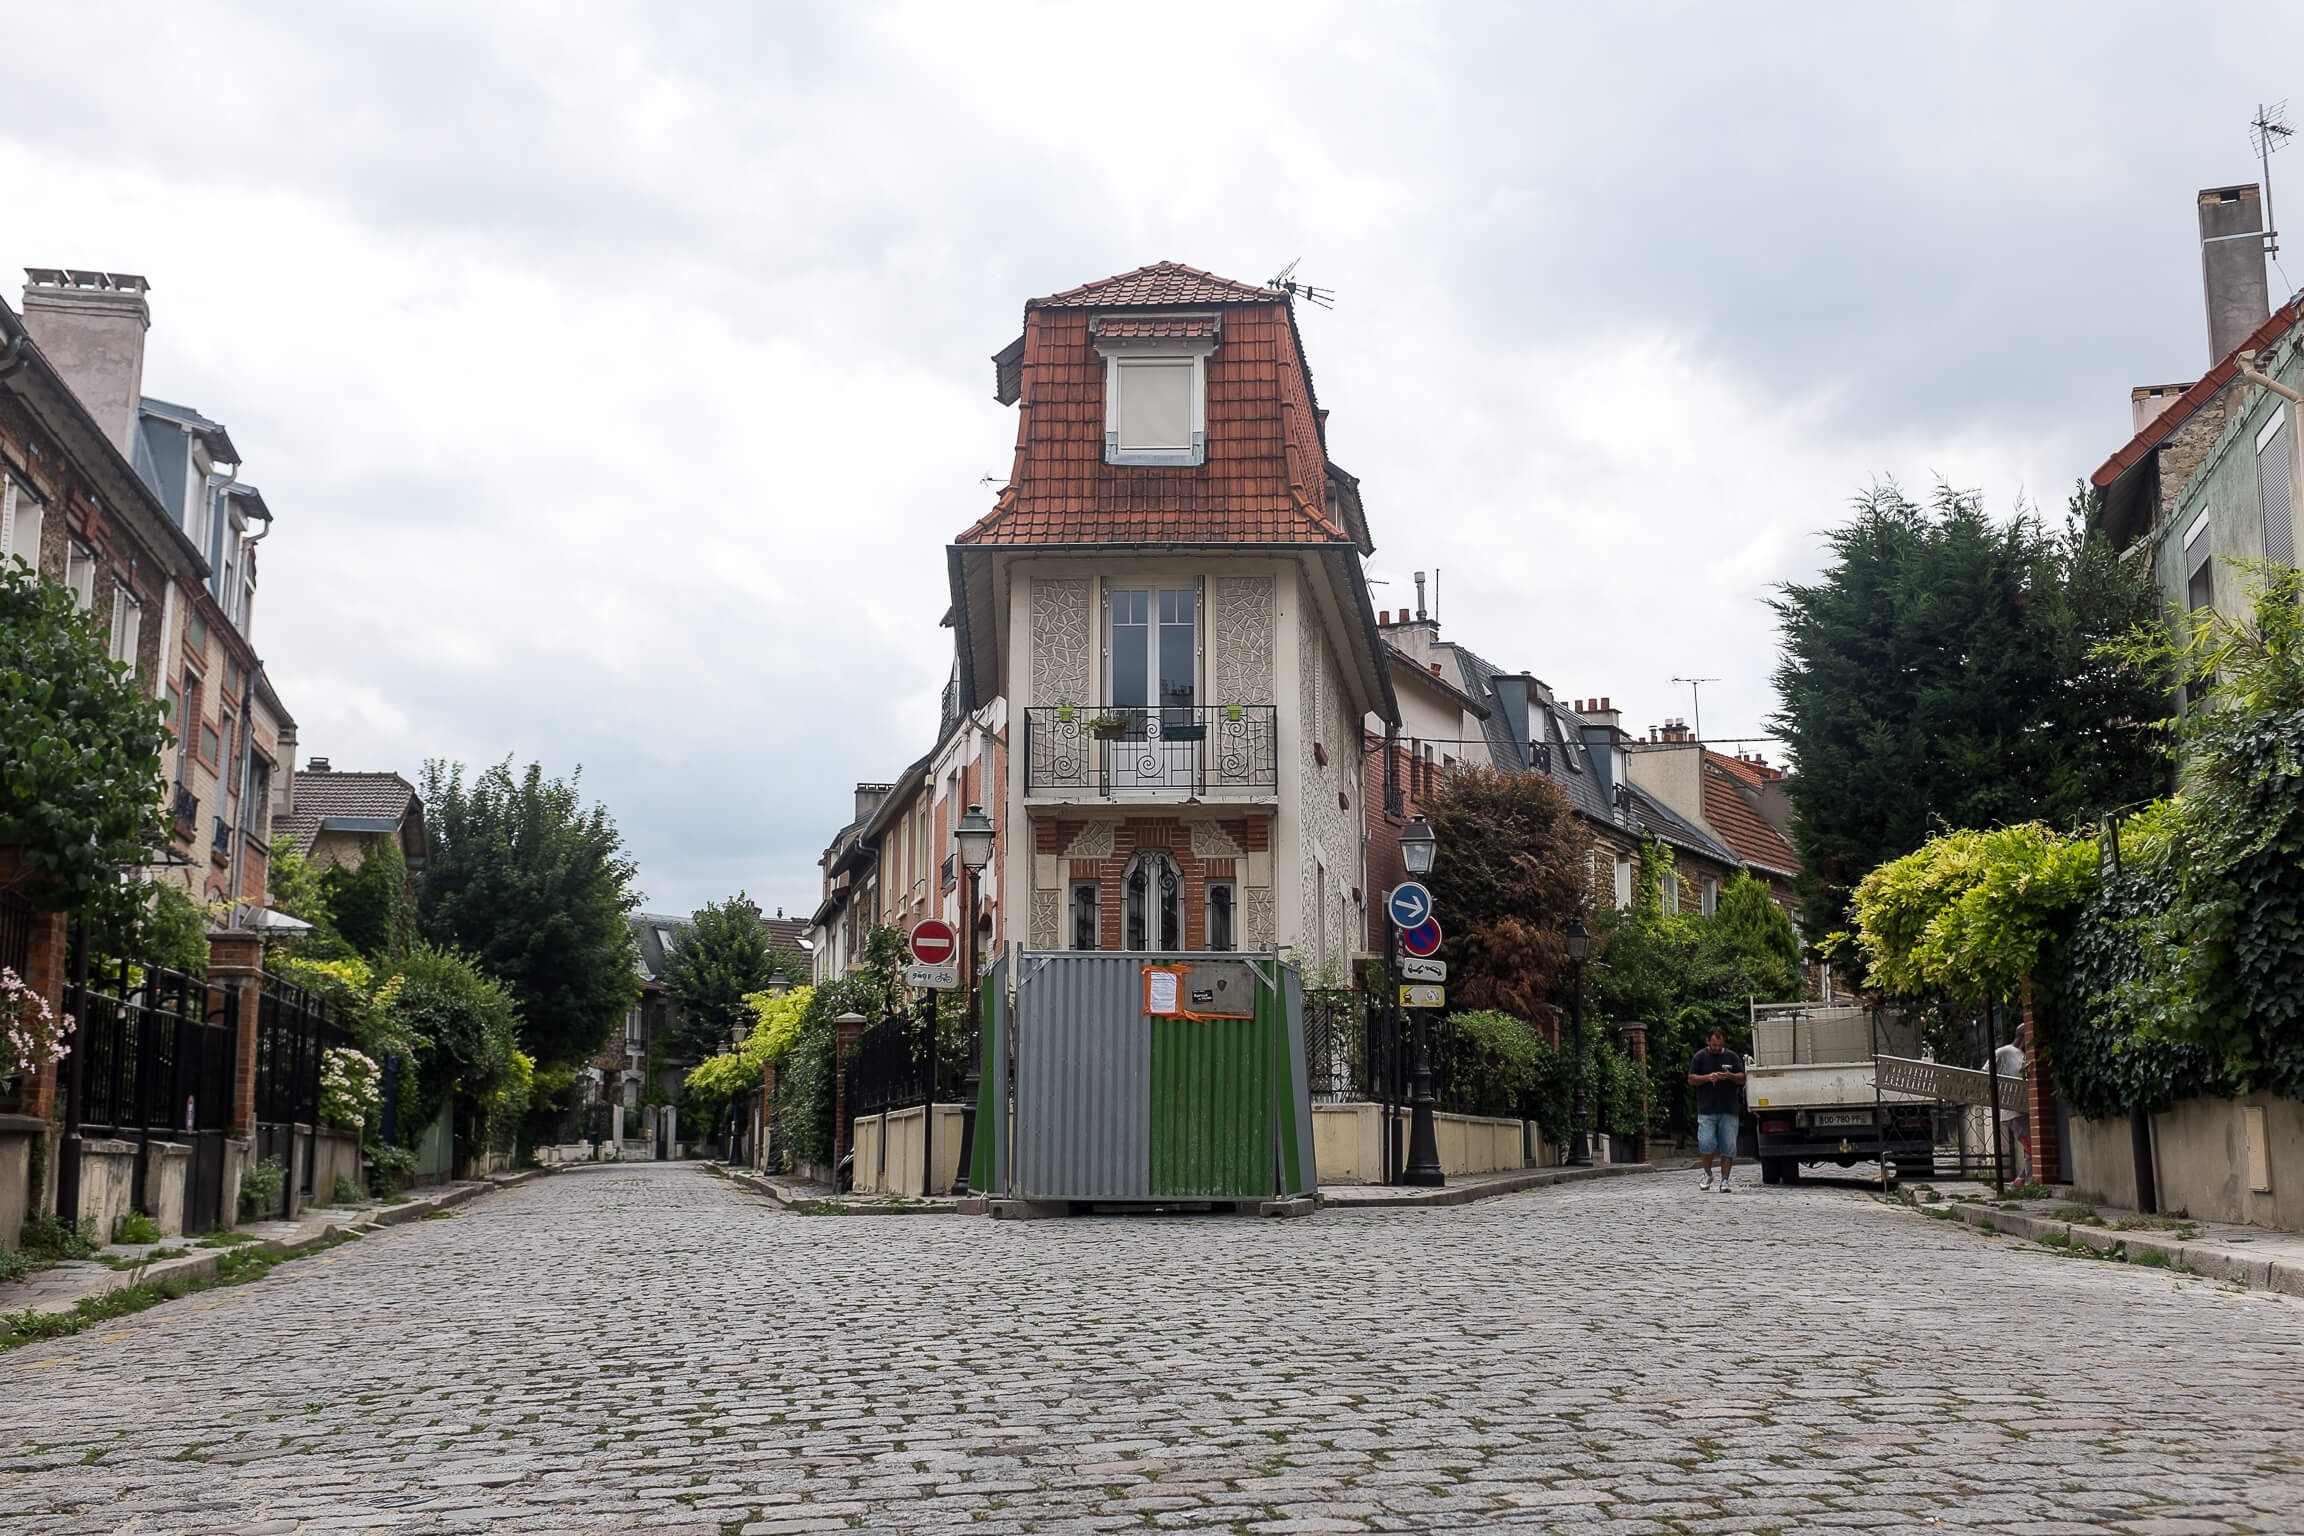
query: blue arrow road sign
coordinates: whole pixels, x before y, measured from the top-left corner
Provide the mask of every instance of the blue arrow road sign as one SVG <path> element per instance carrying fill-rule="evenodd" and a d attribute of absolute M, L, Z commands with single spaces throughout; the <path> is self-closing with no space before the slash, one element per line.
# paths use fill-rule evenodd
<path fill-rule="evenodd" d="M 1415 928 L 1433 915 L 1433 901 L 1430 891 L 1420 883 L 1409 881 L 1393 888 L 1388 900 L 1388 911 L 1393 923 L 1403 930 Z"/>

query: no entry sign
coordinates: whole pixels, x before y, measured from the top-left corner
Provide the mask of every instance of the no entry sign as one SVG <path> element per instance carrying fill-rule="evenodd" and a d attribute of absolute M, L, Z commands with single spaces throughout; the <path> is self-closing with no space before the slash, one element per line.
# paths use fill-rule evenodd
<path fill-rule="evenodd" d="M 931 918 L 919 922 L 910 930 L 909 947 L 915 959 L 923 965 L 942 966 L 953 961 L 957 954 L 957 939 L 953 926 L 944 920 Z"/>

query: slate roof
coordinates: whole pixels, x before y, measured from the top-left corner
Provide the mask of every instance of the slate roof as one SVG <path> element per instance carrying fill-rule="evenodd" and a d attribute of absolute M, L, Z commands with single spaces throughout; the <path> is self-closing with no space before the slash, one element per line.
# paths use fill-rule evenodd
<path fill-rule="evenodd" d="M 638 950 L 638 962 L 642 975 L 650 981 L 660 981 L 664 972 L 665 947 L 659 935 L 659 929 L 675 932 L 689 921 L 684 916 L 635 912 L 628 915 L 628 923 Z"/>
<path fill-rule="evenodd" d="M 1026 308 L 1103 307 L 1284 302 L 1286 295 L 1276 290 L 1244 284 L 1187 265 L 1165 260 L 1029 302 Z"/>
<path fill-rule="evenodd" d="M 1744 862 L 1732 848 L 1679 815 L 1638 785 L 1630 787 L 1630 820 L 1634 829 L 1648 834 L 1667 844 L 1733 868 L 1741 867 Z"/>
<path fill-rule="evenodd" d="M 290 839 L 299 855 L 308 855 L 322 830 L 381 832 L 401 828 L 412 814 L 421 816 L 421 804 L 412 785 L 395 772 L 298 772 L 294 776 L 294 813 L 274 818 L 272 831 L 274 845 Z"/>

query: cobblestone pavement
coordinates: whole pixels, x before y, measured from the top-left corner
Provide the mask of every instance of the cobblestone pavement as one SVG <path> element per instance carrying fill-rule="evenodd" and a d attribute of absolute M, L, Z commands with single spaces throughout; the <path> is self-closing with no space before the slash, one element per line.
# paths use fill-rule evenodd
<path fill-rule="evenodd" d="M 2042 1533 L 2304 1532 L 2304 1306 L 2164 1273 L 2070 1259 L 1810 1186 L 1699 1197 L 1685 1174 L 1608 1180 L 1439 1211 L 1333 1212 L 1293 1222 L 1197 1217 L 994 1223 L 950 1217 L 809 1217 L 777 1211 L 693 1166 L 577 1170 L 281 1269 L 258 1285 L 193 1297 L 85 1335 L 0 1356 L 0 1532 L 430 1531 L 935 1529 L 1555 1530 L 1575 1533 L 1972 1530 Z"/>

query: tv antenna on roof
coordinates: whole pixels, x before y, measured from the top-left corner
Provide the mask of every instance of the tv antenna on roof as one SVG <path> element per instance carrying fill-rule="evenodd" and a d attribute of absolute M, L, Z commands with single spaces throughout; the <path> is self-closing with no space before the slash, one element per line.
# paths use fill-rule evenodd
<path fill-rule="evenodd" d="M 1700 743 L 1704 740 L 1701 726 L 1700 689 L 1702 684 L 1722 680 L 1717 678 L 1674 677 L 1670 680 L 1677 684 L 1688 684 L 1691 688 L 1696 740 Z"/>
<path fill-rule="evenodd" d="M 2250 142 L 2258 153 L 2262 172 L 2266 230 L 2265 249 L 2267 255 L 2276 259 L 2278 252 L 2277 224 L 2274 218 L 2269 169 L 2269 155 L 2284 146 L 2295 131 L 2284 122 L 2286 102 L 2282 101 L 2267 108 L 2261 104 L 2251 123 Z"/>
<path fill-rule="evenodd" d="M 1327 309 L 1334 309 L 1335 291 L 1293 280 L 1293 275 L 1300 262 L 1300 257 L 1292 260 L 1266 284 L 1267 287 L 1301 297 L 1311 303 Z"/>

